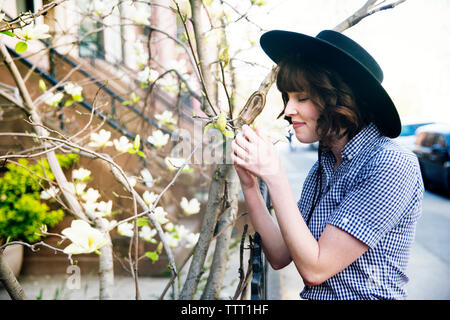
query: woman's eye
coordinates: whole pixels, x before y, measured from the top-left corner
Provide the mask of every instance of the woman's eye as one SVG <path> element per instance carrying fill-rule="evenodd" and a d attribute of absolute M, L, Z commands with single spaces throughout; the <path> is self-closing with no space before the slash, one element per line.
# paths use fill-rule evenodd
<path fill-rule="evenodd" d="M 298 98 L 297 101 L 299 102 L 303 102 L 309 99 L 306 97 L 304 98 Z"/>

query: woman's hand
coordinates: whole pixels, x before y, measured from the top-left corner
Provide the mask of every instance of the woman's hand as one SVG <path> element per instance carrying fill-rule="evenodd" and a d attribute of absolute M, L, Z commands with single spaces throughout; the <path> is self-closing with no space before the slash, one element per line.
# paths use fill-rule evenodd
<path fill-rule="evenodd" d="M 254 188 L 258 186 L 257 177 L 255 176 L 247 170 L 235 163 L 234 163 L 237 174 L 238 174 L 243 191 L 248 190 Z"/>
<path fill-rule="evenodd" d="M 270 140 L 259 129 L 253 130 L 248 125 L 244 125 L 241 132 L 237 134 L 235 139 L 232 143 L 232 152 L 231 157 L 241 180 L 241 184 L 244 183 L 243 187 L 251 186 L 251 183 L 256 181 L 256 177 L 260 177 L 266 184 L 269 179 L 274 178 L 281 172 L 281 163 L 277 151 Z"/>

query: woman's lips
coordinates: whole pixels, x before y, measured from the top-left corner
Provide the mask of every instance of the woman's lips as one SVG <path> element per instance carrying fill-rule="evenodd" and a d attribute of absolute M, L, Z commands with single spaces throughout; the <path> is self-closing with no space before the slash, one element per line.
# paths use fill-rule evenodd
<path fill-rule="evenodd" d="M 293 129 L 296 129 L 305 125 L 307 123 L 303 122 L 293 122 Z"/>

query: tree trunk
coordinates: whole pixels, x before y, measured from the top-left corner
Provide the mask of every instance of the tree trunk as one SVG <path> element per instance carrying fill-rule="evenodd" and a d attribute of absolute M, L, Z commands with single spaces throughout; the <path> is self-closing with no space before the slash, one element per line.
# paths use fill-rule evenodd
<path fill-rule="evenodd" d="M 235 179 L 236 173 L 233 165 L 225 164 L 219 164 L 214 172 L 209 191 L 207 207 L 206 210 L 201 227 L 199 239 L 195 248 L 192 260 L 187 277 L 180 295 L 180 300 L 188 300 L 193 298 L 198 285 L 198 283 L 203 272 L 203 268 L 214 230 L 219 213 L 223 212 L 225 188 L 226 183 L 232 181 L 233 177 Z"/>
<path fill-rule="evenodd" d="M 217 232 L 222 234 L 217 239 L 213 259 L 206 286 L 201 297 L 202 300 L 215 300 L 219 299 L 221 289 L 225 273 L 228 260 L 229 247 L 233 228 L 233 222 L 237 214 L 238 206 L 238 191 L 239 183 L 236 172 L 233 167 L 233 172 L 230 172 L 228 191 L 229 206 L 225 210 L 217 223 Z"/>
<path fill-rule="evenodd" d="M 7 263 L 3 254 L 3 250 L 0 250 L 0 281 L 10 296 L 14 300 L 26 300 L 26 297 L 22 287 L 17 280 L 12 271 Z"/>

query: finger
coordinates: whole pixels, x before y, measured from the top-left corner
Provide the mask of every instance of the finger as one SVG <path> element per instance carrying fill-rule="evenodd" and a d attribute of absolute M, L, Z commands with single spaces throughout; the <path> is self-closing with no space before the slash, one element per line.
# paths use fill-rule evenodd
<path fill-rule="evenodd" d="M 252 142 L 256 142 L 258 139 L 258 137 L 255 131 L 247 125 L 244 125 L 242 128 L 242 132 L 244 136 L 248 141 Z"/>
<path fill-rule="evenodd" d="M 233 164 L 237 165 L 244 169 L 246 169 L 246 163 L 245 161 L 234 154 L 232 152 L 231 157 Z"/>
<path fill-rule="evenodd" d="M 244 136 L 242 132 L 239 132 L 234 140 L 239 147 L 240 145 L 240 147 L 248 152 L 249 152 L 251 148 L 251 144 Z"/>
<path fill-rule="evenodd" d="M 244 160 L 248 160 L 248 152 L 236 143 L 233 140 L 232 147 L 233 153 L 240 158 Z"/>

